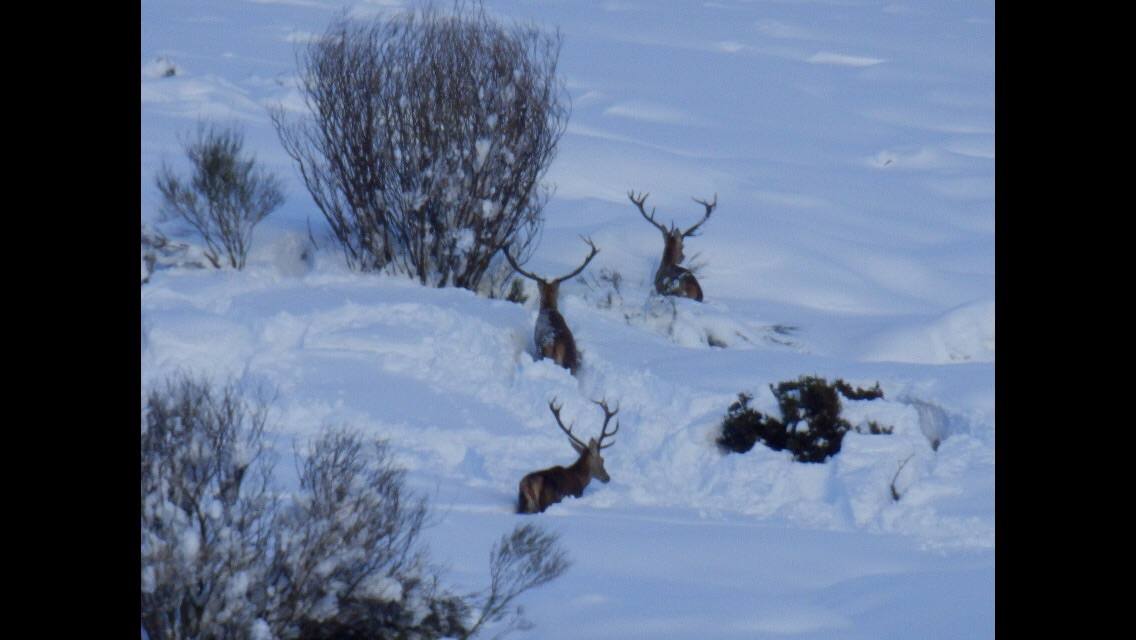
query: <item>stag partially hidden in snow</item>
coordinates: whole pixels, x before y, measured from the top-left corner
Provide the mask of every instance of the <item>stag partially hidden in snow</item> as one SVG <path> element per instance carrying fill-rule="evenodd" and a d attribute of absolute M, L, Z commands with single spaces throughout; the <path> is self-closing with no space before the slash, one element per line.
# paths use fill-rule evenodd
<path fill-rule="evenodd" d="M 664 250 L 660 264 L 655 276 L 655 287 L 658 294 L 691 298 L 699 302 L 703 301 L 703 292 L 693 273 L 688 269 L 678 265 L 684 260 L 683 245 L 684 239 L 695 235 L 695 231 L 709 218 L 717 203 L 717 194 L 711 203 L 694 198 L 694 201 L 705 206 L 705 214 L 702 219 L 686 230 L 680 230 L 672 223 L 669 229 L 656 221 L 654 217 L 655 209 L 648 215 L 644 208 L 644 203 L 649 194 L 644 193 L 637 197 L 633 191 L 628 194 L 630 199 L 637 207 L 643 217 L 662 233 L 664 241 Z"/>
<path fill-rule="evenodd" d="M 567 495 L 579 498 L 593 477 L 604 483 L 610 482 L 610 478 L 604 467 L 604 460 L 600 453 L 604 449 L 612 446 L 614 442 L 603 443 L 605 439 L 614 435 L 619 429 L 618 420 L 613 431 L 607 432 L 607 425 L 620 409 L 610 410 L 605 401 L 594 401 L 604 412 L 604 421 L 599 438 L 591 438 L 586 444 L 572 434 L 571 427 L 564 427 L 560 417 L 561 406 L 556 406 L 554 398 L 548 405 L 558 425 L 567 435 L 573 448 L 579 455 L 578 460 L 570 467 L 557 466 L 527 474 L 520 482 L 517 507 L 517 513 L 542 513 L 551 505 L 559 502 Z"/>
<path fill-rule="evenodd" d="M 579 366 L 579 356 L 572 334 L 558 308 L 559 284 L 580 274 L 599 251 L 590 238 L 581 238 L 591 247 L 591 251 L 579 267 L 567 275 L 552 279 L 545 279 L 522 269 L 510 254 L 507 247 L 504 251 L 505 256 L 512 268 L 522 275 L 537 282 L 540 296 L 540 309 L 534 332 L 534 341 L 540 356 L 544 358 L 549 358 L 575 375 Z"/>

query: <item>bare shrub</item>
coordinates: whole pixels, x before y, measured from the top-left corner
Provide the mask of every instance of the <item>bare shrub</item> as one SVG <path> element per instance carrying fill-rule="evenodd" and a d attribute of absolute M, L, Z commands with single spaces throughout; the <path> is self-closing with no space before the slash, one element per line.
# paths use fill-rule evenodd
<path fill-rule="evenodd" d="M 601 309 L 623 308 L 623 293 L 622 289 L 623 277 L 619 271 L 605 267 L 600 269 L 598 275 L 591 274 L 583 276 L 582 281 L 589 290 L 588 298 L 596 306 Z"/>
<path fill-rule="evenodd" d="M 179 376 L 149 394 L 144 411 L 141 439 L 141 508 L 142 626 L 151 639 L 246 636 L 259 609 L 247 593 L 263 581 L 266 568 L 263 561 L 270 549 L 275 506 L 268 489 L 272 465 L 261 440 L 267 412 L 264 400 L 246 401 L 232 384 L 217 391 L 209 383 Z"/>
<path fill-rule="evenodd" d="M 517 277 L 517 273 L 506 260 L 494 258 L 488 270 L 484 272 L 475 293 L 490 299 L 504 299 L 523 304 L 522 298 L 527 299 L 524 290 L 524 283 Z"/>
<path fill-rule="evenodd" d="M 553 580 L 568 566 L 555 537 L 530 526 L 520 527 L 496 546 L 491 555 L 491 584 L 485 592 L 459 597 L 443 586 L 439 569 L 431 566 L 419 538 L 427 516 L 426 502 L 405 489 L 404 472 L 394 464 L 387 444 L 346 429 L 324 429 L 296 459 L 300 485 L 296 494 L 279 493 L 272 485 L 273 464 L 264 436 L 268 405 L 262 393 L 247 402 L 232 383 L 217 391 L 210 383 L 181 374 L 149 393 L 143 411 L 141 458 L 141 574 L 142 628 L 151 639 L 198 637 L 355 638 L 469 638 L 492 625 L 507 620 L 503 634 L 525 624 L 518 611 L 510 617 L 506 607 L 525 591 Z"/>
<path fill-rule="evenodd" d="M 479 291 L 483 276 L 500 262 L 499 251 L 508 244 L 525 259 L 543 226 L 541 212 L 550 192 L 541 183 L 569 117 L 563 87 L 556 74 L 560 45 L 560 34 L 546 34 L 532 26 L 503 26 L 487 16 L 481 4 L 458 4 L 450 16 L 429 8 L 360 24 L 342 17 L 298 55 L 300 89 L 310 114 L 293 122 L 280 107 L 271 116 L 283 145 L 296 164 L 304 183 L 340 243 L 348 265 L 357 270 L 400 272 L 431 286 L 457 286 Z"/>
<path fill-rule="evenodd" d="M 195 138 L 184 143 L 184 149 L 193 167 L 192 175 L 185 181 L 175 175 L 171 168 L 164 164 L 156 176 L 156 184 L 162 196 L 161 214 L 167 219 L 180 219 L 192 226 L 201 236 L 206 245 L 205 254 L 214 267 L 219 268 L 225 263 L 238 270 L 244 267 L 254 227 L 284 202 L 284 196 L 280 180 L 275 175 L 257 167 L 255 157 L 243 155 L 244 134 L 234 127 L 199 124 Z"/>
<path fill-rule="evenodd" d="M 570 564 L 564 551 L 559 547 L 556 535 L 543 532 L 539 527 L 531 524 L 517 525 L 511 534 L 502 537 L 494 547 L 490 556 L 491 583 L 487 591 L 475 597 L 481 602 L 481 613 L 464 638 L 472 637 L 485 625 L 507 619 L 505 628 L 499 633 L 497 638 L 512 630 L 530 628 L 531 624 L 525 620 L 522 608 L 510 609 L 509 605 L 522 593 L 556 579 L 566 571 Z"/>
<path fill-rule="evenodd" d="M 463 600 L 440 589 L 417 542 L 427 513 L 425 501 L 404 491 L 403 472 L 394 465 L 385 441 L 368 441 L 353 431 L 333 428 L 312 441 L 308 454 L 300 456 L 300 496 L 282 511 L 277 526 L 289 534 L 278 539 L 267 585 L 272 594 L 265 605 L 270 628 L 297 631 L 305 638 L 392 637 L 410 632 L 423 637 L 449 636 L 464 631 L 462 623 L 468 607 Z"/>

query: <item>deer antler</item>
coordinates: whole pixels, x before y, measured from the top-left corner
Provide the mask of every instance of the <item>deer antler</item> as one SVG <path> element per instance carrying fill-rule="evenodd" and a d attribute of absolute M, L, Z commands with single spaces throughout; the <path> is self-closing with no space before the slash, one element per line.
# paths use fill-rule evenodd
<path fill-rule="evenodd" d="M 717 194 L 715 194 L 712 202 L 708 202 L 695 198 L 691 198 L 696 202 L 703 205 L 706 210 L 704 217 L 698 222 L 686 230 L 682 232 L 682 237 L 691 237 L 695 234 L 695 230 L 705 222 L 710 216 L 712 212 L 717 205 Z"/>
<path fill-rule="evenodd" d="M 525 277 L 541 282 L 545 282 L 545 280 L 536 275 L 526 271 L 520 267 L 512 256 L 510 255 L 508 245 L 502 249 L 502 250 L 507 260 L 513 269 Z"/>
<path fill-rule="evenodd" d="M 586 443 L 582 442 L 572 434 L 571 427 L 565 427 L 562 422 L 560 415 L 560 411 L 563 405 L 557 406 L 555 404 L 556 397 L 549 401 L 549 407 L 554 416 L 559 427 L 566 433 L 570 440 L 581 448 L 587 448 Z"/>
<path fill-rule="evenodd" d="M 502 250 L 507 260 L 514 270 L 526 277 L 547 284 L 564 281 L 574 277 L 584 270 L 588 264 L 599 251 L 590 238 L 581 236 L 585 243 L 591 247 L 591 251 L 580 266 L 569 274 L 558 278 L 546 279 L 526 271 L 520 267 L 508 251 L 508 247 L 503 248 Z"/>
<path fill-rule="evenodd" d="M 591 251 L 579 267 L 567 275 L 557 278 L 551 281 L 560 282 L 573 278 L 584 270 L 589 263 L 599 251 L 590 238 L 582 236 L 580 236 L 583 241 L 590 246 Z"/>
<path fill-rule="evenodd" d="M 607 429 L 608 424 L 612 418 L 619 412 L 619 405 L 614 411 L 609 409 L 605 399 L 601 401 L 591 401 L 601 407 L 605 415 L 601 434 L 597 440 L 600 444 L 599 449 L 604 449 L 613 445 L 614 441 L 607 444 L 603 444 L 604 439 L 615 435 L 618 431 L 620 424 L 617 420 L 614 430 L 609 433 Z"/>
<path fill-rule="evenodd" d="M 663 225 L 654 220 L 655 207 L 653 207 L 650 215 L 647 214 L 644 207 L 645 200 L 649 195 L 649 193 L 642 193 L 637 198 L 633 190 L 628 193 L 631 201 L 636 205 L 640 212 L 646 220 L 658 229 L 665 235 L 669 234 L 669 230 Z"/>

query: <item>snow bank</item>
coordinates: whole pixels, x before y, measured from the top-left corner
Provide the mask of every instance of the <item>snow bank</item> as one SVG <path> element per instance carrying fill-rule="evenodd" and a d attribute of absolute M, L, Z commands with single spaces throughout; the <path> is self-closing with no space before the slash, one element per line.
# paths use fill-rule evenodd
<path fill-rule="evenodd" d="M 577 379 L 548 361 L 535 360 L 531 334 L 537 307 L 479 298 L 464 290 L 423 288 L 403 279 L 317 268 L 304 275 L 286 274 L 276 267 L 275 252 L 267 251 L 264 262 L 240 272 L 157 272 L 143 289 L 144 379 L 149 382 L 183 366 L 218 377 L 243 376 L 279 389 L 283 424 L 290 434 L 310 434 L 324 424 L 350 423 L 390 438 L 400 460 L 412 470 L 479 485 L 491 490 L 490 504 L 503 512 L 511 508 L 519 478 L 534 468 L 574 459 L 546 406 L 553 397 L 563 404 L 563 418 L 583 436 L 598 431 L 601 414 L 590 401 L 602 399 L 620 407 L 618 444 L 606 456 L 613 483 L 590 489 L 586 502 L 564 505 L 563 510 L 679 507 L 721 517 L 736 514 L 808 527 L 904 533 L 933 546 L 989 548 L 993 543 L 992 511 L 975 520 L 938 507 L 938 497 L 958 497 L 936 489 L 946 468 L 992 476 L 993 451 L 964 432 L 947 438 L 946 409 L 917 400 L 844 401 L 846 415 L 853 424 L 874 420 L 896 428 L 893 435 L 848 434 L 843 451 L 829 464 L 802 464 L 760 445 L 746 455 L 724 455 L 713 443 L 726 408 L 740 390 L 753 393 L 757 410 L 776 413 L 776 403 L 767 386 L 780 380 L 774 372 L 762 373 L 762 353 L 791 357 L 797 345 L 754 339 L 739 341 L 742 351 L 666 334 L 644 314 L 642 323 L 621 317 L 624 311 L 593 307 L 586 285 L 565 286 L 561 306 L 576 334 L 585 362 Z M 668 311 L 669 322 L 689 327 L 755 331 L 760 324 L 731 320 L 728 311 L 681 300 Z M 910 457 L 898 484 L 909 498 L 895 503 L 888 488 L 900 462 Z M 679 368 L 654 366 L 654 362 L 675 361 L 693 349 L 703 356 Z M 965 500 L 989 500 L 993 487 L 981 485 Z M 844 378 L 858 380 L 856 363 L 849 363 Z M 727 383 L 730 378 L 759 382 Z"/>

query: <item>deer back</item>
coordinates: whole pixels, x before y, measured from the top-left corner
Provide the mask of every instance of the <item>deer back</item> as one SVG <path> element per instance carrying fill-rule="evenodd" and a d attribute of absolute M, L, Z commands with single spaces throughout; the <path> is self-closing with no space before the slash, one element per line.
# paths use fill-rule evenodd
<path fill-rule="evenodd" d="M 655 286 L 657 292 L 664 295 L 683 297 L 689 298 L 699 302 L 703 301 L 703 293 L 700 285 L 691 271 L 681 266 L 662 264 L 656 273 Z"/>
<path fill-rule="evenodd" d="M 527 474 L 520 483 L 518 501 L 518 513 L 537 513 L 545 511 L 551 504 L 558 503 L 566 496 L 580 497 L 592 478 L 583 454 L 576 463 L 567 468 L 559 465 Z"/>
<path fill-rule="evenodd" d="M 656 291 L 663 295 L 680 296 L 702 301 L 702 290 L 691 270 L 678 266 L 684 258 L 683 244 L 684 236 L 680 230 L 672 229 L 664 235 L 664 251 L 655 278 Z"/>
<path fill-rule="evenodd" d="M 579 357 L 573 336 L 562 315 L 554 308 L 545 308 L 541 308 L 534 330 L 534 341 L 542 358 L 549 358 L 575 375 L 579 366 Z"/>
<path fill-rule="evenodd" d="M 581 265 L 566 275 L 555 278 L 544 278 L 521 268 L 506 248 L 504 252 L 506 259 L 516 272 L 537 282 L 540 299 L 540 310 L 534 330 L 534 342 L 541 358 L 549 358 L 575 375 L 579 367 L 579 355 L 571 332 L 563 317 L 558 310 L 558 297 L 560 283 L 579 275 L 599 251 L 590 238 L 582 238 L 591 250 Z"/>
<path fill-rule="evenodd" d="M 545 511 L 550 505 L 560 502 L 565 496 L 580 498 L 593 477 L 605 483 L 610 482 L 610 477 L 607 473 L 595 439 L 591 439 L 587 448 L 582 449 L 580 456 L 574 464 L 568 467 L 556 466 L 527 474 L 520 482 L 517 513 L 537 513 Z"/>

